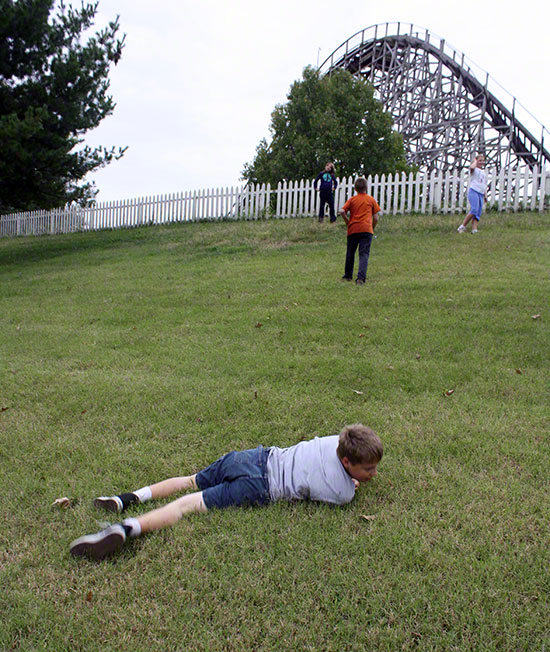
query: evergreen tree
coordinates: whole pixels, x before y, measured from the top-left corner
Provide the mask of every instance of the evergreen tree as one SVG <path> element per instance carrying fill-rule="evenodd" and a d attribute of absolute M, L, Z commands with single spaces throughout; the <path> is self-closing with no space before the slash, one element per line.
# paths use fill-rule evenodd
<path fill-rule="evenodd" d="M 322 169 L 327 161 L 332 161 L 339 176 L 379 174 L 408 170 L 402 137 L 392 129 L 392 118 L 375 98 L 372 86 L 342 69 L 322 78 L 315 69 L 308 67 L 303 70 L 303 79 L 292 84 L 286 104 L 276 106 L 273 112 L 270 127 L 272 138 L 270 145 L 264 138 L 258 146 L 254 160 L 244 165 L 243 178 L 254 183 L 269 182 L 273 185 L 282 180 L 312 178 Z"/>
<path fill-rule="evenodd" d="M 118 19 L 84 39 L 83 34 L 93 26 L 98 3 L 82 4 L 80 10 L 65 6 L 62 0 L 56 9 L 56 0 L 0 0 L 0 212 L 58 207 L 74 201 L 84 205 L 90 202 L 97 193 L 93 183 L 82 182 L 87 173 L 99 168 L 122 156 L 126 149 L 77 147 L 83 143 L 82 136 L 112 112 L 115 105 L 109 93 L 109 67 L 120 60 L 124 38 L 117 39 Z"/>

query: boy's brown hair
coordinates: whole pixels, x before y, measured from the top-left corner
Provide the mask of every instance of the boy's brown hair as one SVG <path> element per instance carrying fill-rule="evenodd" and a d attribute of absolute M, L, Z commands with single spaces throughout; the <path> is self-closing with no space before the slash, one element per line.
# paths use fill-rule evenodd
<path fill-rule="evenodd" d="M 337 454 L 341 461 L 346 456 L 352 464 L 358 464 L 367 462 L 378 463 L 382 459 L 383 453 L 383 445 L 379 437 L 368 427 L 361 424 L 352 424 L 344 427 L 339 436 L 339 442 L 337 450 Z"/>
<path fill-rule="evenodd" d="M 365 193 L 367 189 L 367 182 L 365 178 L 364 177 L 360 177 L 356 179 L 354 186 L 356 191 L 358 192 Z"/>

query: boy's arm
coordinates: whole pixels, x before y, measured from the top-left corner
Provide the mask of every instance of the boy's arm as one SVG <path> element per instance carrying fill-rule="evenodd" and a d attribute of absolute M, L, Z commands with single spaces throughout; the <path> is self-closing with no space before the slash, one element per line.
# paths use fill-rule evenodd
<path fill-rule="evenodd" d="M 373 214 L 373 232 L 376 227 L 378 223 L 378 217 L 380 213 L 380 211 L 379 211 Z"/>
<path fill-rule="evenodd" d="M 349 223 L 349 219 L 347 216 L 347 210 L 346 212 L 343 208 L 339 211 L 346 225 Z"/>
<path fill-rule="evenodd" d="M 477 160 L 478 159 L 474 158 L 471 163 L 469 167 L 470 171 L 470 174 L 473 174 L 474 171 L 477 166 Z"/>

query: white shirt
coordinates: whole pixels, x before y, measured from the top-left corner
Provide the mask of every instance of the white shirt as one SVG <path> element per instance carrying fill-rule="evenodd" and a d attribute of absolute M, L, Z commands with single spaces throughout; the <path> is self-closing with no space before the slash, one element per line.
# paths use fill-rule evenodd
<path fill-rule="evenodd" d="M 470 182 L 470 188 L 484 195 L 486 191 L 487 182 L 487 178 L 486 171 L 476 167 L 471 173 Z"/>
<path fill-rule="evenodd" d="M 352 479 L 344 468 L 336 452 L 339 440 L 338 434 L 301 442 L 289 448 L 272 447 L 267 462 L 267 474 L 270 496 L 273 501 L 281 499 L 308 499 L 341 505 L 351 502 L 355 494 L 355 486 Z"/>

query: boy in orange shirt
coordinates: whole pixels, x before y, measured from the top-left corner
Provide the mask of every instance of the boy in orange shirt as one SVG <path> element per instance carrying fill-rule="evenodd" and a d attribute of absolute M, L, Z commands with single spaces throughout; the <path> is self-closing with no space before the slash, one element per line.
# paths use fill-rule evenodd
<path fill-rule="evenodd" d="M 341 208 L 340 213 L 347 225 L 347 250 L 343 280 L 352 281 L 355 253 L 359 246 L 359 266 L 356 284 L 361 285 L 365 283 L 371 243 L 374 229 L 378 221 L 378 214 L 381 210 L 380 206 L 372 196 L 366 194 L 367 183 L 365 178 L 358 178 L 354 183 L 357 194 L 350 198 Z"/>

